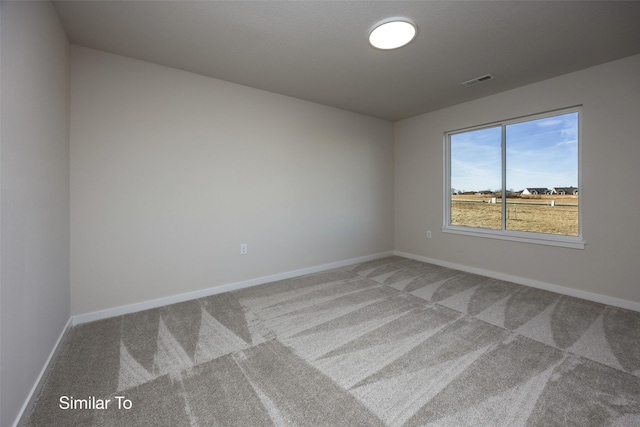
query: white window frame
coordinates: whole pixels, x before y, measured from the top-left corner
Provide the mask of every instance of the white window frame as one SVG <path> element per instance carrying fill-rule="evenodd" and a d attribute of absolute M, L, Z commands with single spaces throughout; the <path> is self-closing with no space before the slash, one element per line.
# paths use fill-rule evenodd
<path fill-rule="evenodd" d="M 448 233 L 487 238 L 580 249 L 584 249 L 586 243 L 583 238 L 582 203 L 584 193 L 581 180 L 582 168 L 582 106 L 575 106 L 566 108 L 499 121 L 445 132 L 444 137 L 444 206 L 442 231 Z M 578 186 L 579 190 L 578 207 L 578 236 L 574 236 L 510 230 L 506 230 L 506 161 L 505 132 L 506 126 L 517 123 L 546 118 L 570 113 L 578 113 Z M 501 163 L 502 173 L 502 229 L 498 230 L 456 225 L 450 224 L 451 214 L 451 161 L 450 136 L 457 134 L 497 126 L 502 126 L 502 159 Z"/>

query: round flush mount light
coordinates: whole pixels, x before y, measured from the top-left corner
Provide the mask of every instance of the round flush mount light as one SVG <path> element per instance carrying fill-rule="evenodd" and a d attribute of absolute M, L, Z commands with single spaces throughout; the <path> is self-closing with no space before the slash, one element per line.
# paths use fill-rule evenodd
<path fill-rule="evenodd" d="M 383 20 L 375 24 L 369 34 L 369 41 L 372 46 L 378 49 L 385 50 L 390 50 L 399 48 L 406 45 L 415 38 L 417 31 L 415 24 L 407 18 L 401 18 L 397 17 Z"/>

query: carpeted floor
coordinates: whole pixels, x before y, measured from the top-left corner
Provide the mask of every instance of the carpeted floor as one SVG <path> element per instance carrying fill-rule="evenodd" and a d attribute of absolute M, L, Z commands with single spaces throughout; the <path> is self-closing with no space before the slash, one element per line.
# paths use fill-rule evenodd
<path fill-rule="evenodd" d="M 630 311 L 398 257 L 393 257 L 76 326 L 69 332 L 28 420 L 28 426 L 383 426 L 640 426 L 640 313 Z M 98 408 L 108 400 L 107 409 L 80 409 L 86 403 Z"/>

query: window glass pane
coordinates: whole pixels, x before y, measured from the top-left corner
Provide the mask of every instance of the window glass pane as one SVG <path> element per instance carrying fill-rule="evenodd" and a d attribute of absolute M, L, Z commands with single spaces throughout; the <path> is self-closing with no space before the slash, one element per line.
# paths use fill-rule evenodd
<path fill-rule="evenodd" d="M 501 211 L 501 184 L 502 180 L 501 127 L 499 126 L 450 135 L 450 181 L 451 185 L 450 204 L 450 224 L 453 225 L 502 230 Z"/>
<path fill-rule="evenodd" d="M 507 193 L 506 230 L 512 230 L 575 236 L 579 235 L 578 217 L 578 112 L 506 125 L 506 185 Z"/>

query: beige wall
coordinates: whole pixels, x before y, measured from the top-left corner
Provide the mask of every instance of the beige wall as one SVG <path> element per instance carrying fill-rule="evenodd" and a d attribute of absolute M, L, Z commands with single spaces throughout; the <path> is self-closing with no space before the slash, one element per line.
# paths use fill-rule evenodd
<path fill-rule="evenodd" d="M 393 160 L 392 126 L 389 122 L 82 47 L 72 46 L 71 172 L 71 306 L 73 315 L 86 313 L 393 250 Z M 239 256 L 239 244 L 248 243 L 249 255 Z"/>
<path fill-rule="evenodd" d="M 9 426 L 16 420 L 49 355 L 70 317 L 69 267 L 69 46 L 53 6 L 47 2 L 2 2 L 1 6 L 1 94 L 0 173 L 1 189 L 0 230 L 1 240 L 0 263 L 0 326 L 0 425 Z"/>
<path fill-rule="evenodd" d="M 395 126 L 395 249 L 422 257 L 500 273 L 635 302 L 640 302 L 640 288 L 638 284 L 638 261 L 640 254 L 640 200 L 634 188 L 640 181 L 640 144 L 638 129 L 640 112 L 640 55 L 627 58 L 399 122 Z M 583 233 L 586 244 L 585 250 L 554 247 L 442 233 L 443 215 L 443 134 L 447 131 L 574 105 L 582 104 L 582 179 L 580 192 L 583 203 Z M 426 239 L 426 230 L 433 230 L 433 239 Z"/>

